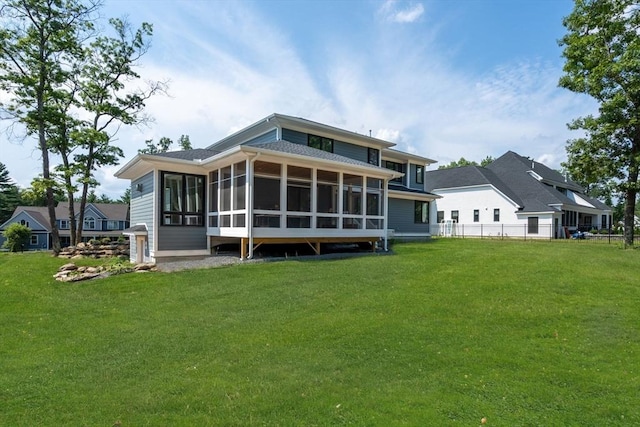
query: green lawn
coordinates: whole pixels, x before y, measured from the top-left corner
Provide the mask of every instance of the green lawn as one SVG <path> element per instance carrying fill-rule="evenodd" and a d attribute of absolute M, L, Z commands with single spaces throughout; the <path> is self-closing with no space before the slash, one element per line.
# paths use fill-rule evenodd
<path fill-rule="evenodd" d="M 128 274 L 101 280 L 69 284 L 56 283 L 51 276 L 64 261 L 41 254 L 0 254 L 0 426 L 110 426 L 119 421 L 122 426 L 237 425 L 329 426 L 338 425 L 478 426 L 485 416 L 487 426 L 599 426 L 640 425 L 640 251 L 583 242 L 535 242 L 457 239 L 395 246 L 396 255 L 337 260 L 276 262 L 172 273 Z"/>

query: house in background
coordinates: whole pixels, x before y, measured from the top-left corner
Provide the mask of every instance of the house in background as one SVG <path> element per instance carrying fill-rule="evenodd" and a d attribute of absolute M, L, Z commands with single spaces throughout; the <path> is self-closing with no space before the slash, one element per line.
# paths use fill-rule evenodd
<path fill-rule="evenodd" d="M 375 246 L 381 239 L 385 244 L 390 231 L 405 238 L 425 238 L 429 236 L 430 202 L 438 197 L 425 190 L 424 169 L 434 160 L 391 149 L 394 143 L 304 119 L 280 114 L 273 114 L 205 148 L 157 154 L 139 154 L 116 173 L 117 177 L 131 180 L 131 228 L 125 231 L 131 238 L 131 259 L 135 262 L 158 262 L 166 258 L 210 255 L 216 246 L 227 243 L 239 244 L 242 258 L 253 256 L 254 249 L 263 244 L 308 244 L 319 254 L 321 243 L 366 243 Z"/>
<path fill-rule="evenodd" d="M 442 196 L 432 206 L 432 213 L 437 219 L 439 234 L 455 234 L 469 236 L 512 236 L 532 238 L 565 238 L 575 231 L 588 231 L 594 229 L 606 229 L 611 226 L 612 209 L 601 202 L 586 195 L 583 188 L 573 181 L 544 165 L 509 151 L 485 167 L 470 166 L 430 171 L 426 173 L 427 190 Z"/>
<path fill-rule="evenodd" d="M 83 236 L 84 242 L 94 239 L 108 238 L 116 239 L 122 235 L 122 231 L 129 227 L 129 205 L 118 203 L 111 204 L 103 203 L 87 203 L 85 210 Z M 46 250 L 51 249 L 51 228 L 49 224 L 49 216 L 47 207 L 20 206 L 15 209 L 11 218 L 0 226 L 0 247 L 6 239 L 1 234 L 11 223 L 19 223 L 28 227 L 32 230 L 29 244 L 24 250 L 32 250 L 39 249 Z M 70 246 L 70 239 L 69 206 L 68 202 L 60 202 L 56 207 L 56 218 L 62 247 Z M 76 204 L 75 208 L 77 213 L 80 206 Z M 78 213 L 76 220 L 79 220 Z"/>

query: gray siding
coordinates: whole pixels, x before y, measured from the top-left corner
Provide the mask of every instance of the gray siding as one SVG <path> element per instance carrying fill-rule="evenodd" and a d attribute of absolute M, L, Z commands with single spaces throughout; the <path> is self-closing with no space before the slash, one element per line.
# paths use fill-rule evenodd
<path fill-rule="evenodd" d="M 364 147 L 340 141 L 334 141 L 334 154 L 340 155 L 346 157 L 361 161 L 367 163 L 368 161 L 368 152 L 367 147 Z"/>
<path fill-rule="evenodd" d="M 131 188 L 131 198 L 130 221 L 131 226 L 139 224 L 146 224 L 148 231 L 148 246 L 151 251 L 155 249 L 153 236 L 154 232 L 153 211 L 154 206 L 153 202 L 154 198 L 154 172 L 150 172 L 139 179 L 132 181 Z M 137 190 L 138 183 L 142 185 L 142 191 Z"/>
<path fill-rule="evenodd" d="M 171 250 L 192 250 L 207 249 L 206 227 L 194 227 L 172 226 L 160 226 L 158 232 L 158 250 L 162 251 Z"/>
<path fill-rule="evenodd" d="M 389 212 L 388 219 L 389 223 L 388 228 L 393 230 L 397 233 L 429 233 L 429 224 L 417 224 L 414 222 L 415 214 L 415 205 L 414 200 L 410 200 L 390 198 L 388 200 L 388 206 Z"/>
<path fill-rule="evenodd" d="M 408 175 L 409 174 L 408 178 L 409 186 L 409 187 L 414 189 L 423 190 L 425 189 L 424 180 L 425 180 L 424 173 L 425 168 L 423 166 L 423 183 L 421 184 L 417 183 L 416 178 L 416 170 L 418 165 L 414 164 L 410 164 Z"/>
<path fill-rule="evenodd" d="M 339 155 L 350 158 L 367 163 L 368 161 L 368 152 L 367 147 L 360 146 L 340 141 L 334 139 L 333 149 L 333 153 Z M 283 139 L 289 142 L 306 146 L 308 143 L 308 134 L 284 128 L 282 131 L 282 139 Z"/>
<path fill-rule="evenodd" d="M 302 145 L 307 145 L 308 138 L 307 133 L 304 133 L 284 128 L 282 130 L 282 139 L 289 142 Z"/>
<path fill-rule="evenodd" d="M 266 133 L 262 135 L 252 139 L 246 142 L 247 145 L 250 145 L 266 143 L 275 141 L 277 136 L 277 132 L 275 128 L 273 130 Z"/>

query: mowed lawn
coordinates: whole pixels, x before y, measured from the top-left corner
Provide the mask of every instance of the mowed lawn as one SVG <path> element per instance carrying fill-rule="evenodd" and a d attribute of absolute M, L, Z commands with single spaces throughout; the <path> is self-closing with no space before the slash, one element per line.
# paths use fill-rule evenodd
<path fill-rule="evenodd" d="M 589 426 L 640 425 L 640 251 L 586 242 L 536 242 L 458 239 L 396 245 L 394 255 L 332 260 L 272 262 L 175 273 L 130 274 L 74 284 L 56 283 L 51 276 L 64 261 L 42 254 L 0 254 L 0 426 L 66 425 L 81 426 L 219 426 L 446 425 L 479 426 L 484 417 L 486 426 Z"/>

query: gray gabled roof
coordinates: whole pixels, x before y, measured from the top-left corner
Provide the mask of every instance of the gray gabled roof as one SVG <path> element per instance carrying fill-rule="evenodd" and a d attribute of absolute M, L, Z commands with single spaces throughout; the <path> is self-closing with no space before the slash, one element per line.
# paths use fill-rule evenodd
<path fill-rule="evenodd" d="M 152 154 L 159 157 L 173 158 L 175 159 L 186 160 L 191 160 L 206 159 L 214 156 L 220 153 L 220 151 L 208 149 L 204 149 L 198 148 L 199 149 L 194 149 L 178 151 L 174 151 L 161 153 Z"/>
<path fill-rule="evenodd" d="M 484 185 L 491 185 L 511 200 L 520 207 L 525 206 L 520 197 L 494 173 L 490 170 L 477 166 L 464 166 L 460 167 L 427 171 L 425 176 L 426 188 L 427 191 L 433 191 L 436 189 L 443 189 Z"/>

